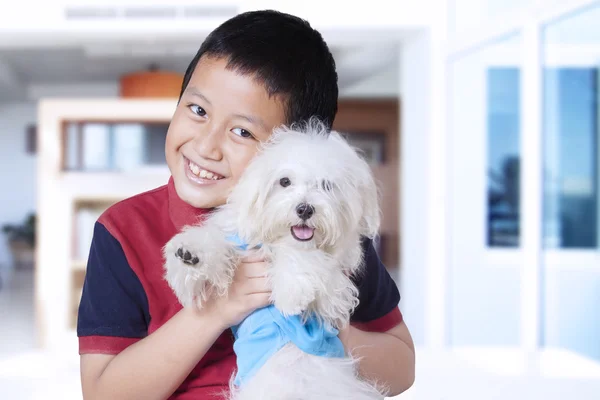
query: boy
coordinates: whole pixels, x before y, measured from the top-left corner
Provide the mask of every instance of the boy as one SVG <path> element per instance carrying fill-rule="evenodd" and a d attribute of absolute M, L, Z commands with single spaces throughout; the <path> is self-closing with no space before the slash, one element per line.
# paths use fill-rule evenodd
<path fill-rule="evenodd" d="M 239 323 L 254 310 L 269 304 L 269 289 L 264 274 L 266 267 L 264 260 L 249 257 L 240 264 L 227 298 L 213 298 L 203 309 L 181 307 L 163 279 L 162 246 L 185 225 L 194 223 L 211 208 L 224 204 L 229 191 L 257 151 L 257 145 L 268 138 L 273 127 L 318 116 L 331 126 L 337 111 L 338 88 L 334 60 L 320 34 L 299 18 L 272 11 L 243 13 L 222 24 L 204 42 L 186 72 L 179 102 L 168 131 L 165 151 L 171 177 L 166 185 L 115 204 L 101 216 L 95 225 L 78 321 L 82 387 L 85 399 L 207 399 L 227 389 L 235 364 L 230 327 Z M 389 385 L 392 394 L 400 393 L 412 385 L 414 377 L 414 351 L 410 335 L 398 309 L 400 294 L 376 254 L 371 241 L 365 240 L 366 272 L 356 280 L 360 290 L 360 304 L 352 318 L 353 325 L 339 333 L 347 351 L 361 357 L 360 370 L 363 375 Z"/>

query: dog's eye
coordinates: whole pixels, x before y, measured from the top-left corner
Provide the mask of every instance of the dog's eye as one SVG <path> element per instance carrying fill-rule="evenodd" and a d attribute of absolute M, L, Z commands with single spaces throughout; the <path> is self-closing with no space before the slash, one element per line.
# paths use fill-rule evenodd
<path fill-rule="evenodd" d="M 291 185 L 291 182 L 289 178 L 285 177 L 280 179 L 280 185 L 283 187 L 287 187 Z"/>
<path fill-rule="evenodd" d="M 333 189 L 333 185 L 330 181 L 324 180 L 323 180 L 321 185 L 323 189 L 323 190 L 327 191 L 331 191 Z"/>

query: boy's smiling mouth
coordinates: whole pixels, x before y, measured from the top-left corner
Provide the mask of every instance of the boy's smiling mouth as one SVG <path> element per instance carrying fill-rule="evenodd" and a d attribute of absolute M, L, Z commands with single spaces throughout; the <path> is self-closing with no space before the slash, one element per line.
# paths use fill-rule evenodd
<path fill-rule="evenodd" d="M 198 183 L 210 183 L 218 181 L 225 177 L 213 171 L 208 170 L 198 165 L 184 156 L 186 167 L 186 171 L 188 176 L 194 181 Z"/>

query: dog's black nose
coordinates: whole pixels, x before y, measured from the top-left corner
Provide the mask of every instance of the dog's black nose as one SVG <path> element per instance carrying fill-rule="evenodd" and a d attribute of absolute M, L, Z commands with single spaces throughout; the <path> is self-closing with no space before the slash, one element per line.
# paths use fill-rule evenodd
<path fill-rule="evenodd" d="M 305 203 L 302 203 L 297 206 L 296 211 L 297 215 L 303 220 L 305 221 L 312 217 L 315 211 L 313 206 Z"/>

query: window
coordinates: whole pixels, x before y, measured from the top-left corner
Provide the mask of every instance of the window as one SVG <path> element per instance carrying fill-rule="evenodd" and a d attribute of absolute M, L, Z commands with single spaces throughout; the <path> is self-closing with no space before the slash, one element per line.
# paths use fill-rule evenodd
<path fill-rule="evenodd" d="M 487 69 L 487 156 L 488 181 L 487 203 L 488 207 L 487 220 L 488 231 L 487 244 L 492 247 L 519 247 L 520 189 L 520 159 L 519 155 L 520 141 L 520 69 L 516 67 L 496 67 L 492 66 Z"/>
<path fill-rule="evenodd" d="M 567 248 L 590 249 L 598 247 L 598 186 L 599 182 L 598 165 L 598 63 L 600 59 L 600 29 L 596 25 L 600 15 L 600 7 L 573 17 L 554 22 L 544 30 L 544 76 L 543 80 L 544 96 L 544 170 L 543 244 L 547 248 Z"/>
<path fill-rule="evenodd" d="M 102 171 L 113 170 L 123 171 L 148 166 L 159 166 L 166 165 L 164 150 L 166 135 L 168 128 L 168 123 L 114 123 L 92 122 L 69 122 L 66 127 L 64 167 L 68 170 Z"/>
<path fill-rule="evenodd" d="M 494 44 L 480 49 L 454 62 L 451 69 L 452 73 L 452 144 L 457 152 L 466 155 L 454 160 L 455 176 L 453 186 L 456 193 L 453 201 L 464 210 L 464 215 L 455 222 L 462 226 L 465 232 L 476 232 L 479 241 L 483 238 L 482 247 L 513 248 L 520 246 L 520 167 L 521 111 L 520 92 L 522 40 L 519 34 L 503 38 Z"/>
<path fill-rule="evenodd" d="M 542 32 L 543 90 L 543 140 L 542 155 L 543 159 L 542 262 L 542 342 L 545 347 L 554 347 L 577 353 L 600 361 L 600 322 L 597 311 L 600 306 L 598 291 L 600 284 L 600 259 L 598 251 L 599 201 L 598 191 L 599 179 L 599 145 L 598 80 L 600 56 L 600 6 L 597 1 L 592 7 L 583 8 L 544 25 Z"/>
<path fill-rule="evenodd" d="M 514 250 L 521 245 L 520 221 L 521 213 L 520 194 L 521 125 L 521 93 L 523 36 L 519 33 L 502 37 L 495 41 L 456 56 L 449 63 L 450 95 L 449 110 L 450 130 L 448 143 L 450 147 L 450 224 L 451 265 L 449 275 L 450 340 L 454 346 L 501 346 L 514 345 L 519 342 L 520 310 L 520 281 L 519 274 L 520 252 Z"/>

